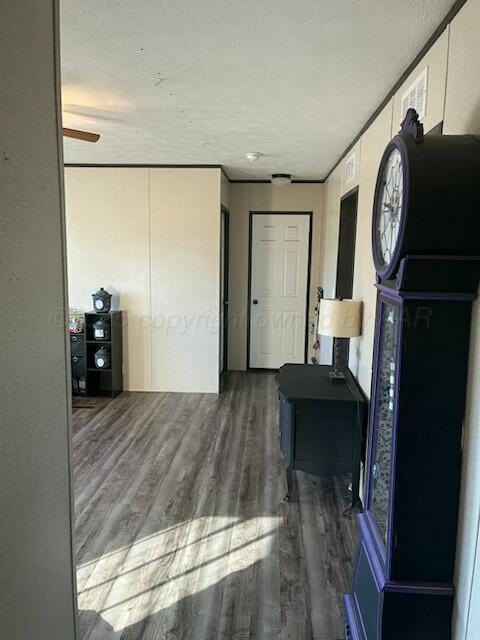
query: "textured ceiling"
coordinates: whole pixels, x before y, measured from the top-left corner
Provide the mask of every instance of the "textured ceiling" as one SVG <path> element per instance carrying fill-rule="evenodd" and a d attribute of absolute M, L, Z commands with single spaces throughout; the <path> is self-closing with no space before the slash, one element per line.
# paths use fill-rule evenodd
<path fill-rule="evenodd" d="M 322 179 L 455 3 L 451 0 L 334 0 L 168 0 L 61 0 L 61 41 L 64 126 L 98 132 L 102 136 L 97 145 L 65 139 L 65 162 L 70 163 L 161 164 L 222 164 L 231 178 L 267 179 L 272 172 L 288 172 L 298 179 Z M 258 151 L 264 156 L 252 165 L 246 160 L 245 152 Z"/>

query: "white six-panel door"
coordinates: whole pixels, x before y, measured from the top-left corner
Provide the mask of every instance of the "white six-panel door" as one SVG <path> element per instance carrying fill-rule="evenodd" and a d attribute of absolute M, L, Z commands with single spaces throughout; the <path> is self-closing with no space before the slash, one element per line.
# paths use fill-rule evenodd
<path fill-rule="evenodd" d="M 310 224 L 310 216 L 306 214 L 273 214 L 253 214 L 252 219 L 250 326 L 250 351 L 249 366 L 253 368 L 263 368 L 276 369 L 287 363 L 303 363 L 305 358 L 305 343 Z"/>

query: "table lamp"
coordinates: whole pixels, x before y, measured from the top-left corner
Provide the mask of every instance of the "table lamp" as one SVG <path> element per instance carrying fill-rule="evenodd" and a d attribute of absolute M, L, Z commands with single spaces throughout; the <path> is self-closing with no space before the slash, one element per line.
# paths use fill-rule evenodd
<path fill-rule="evenodd" d="M 318 334 L 335 338 L 347 338 L 356 337 L 361 335 L 361 316 L 362 302 L 345 299 L 321 299 L 319 308 L 318 329 Z M 345 382 L 345 372 L 341 370 L 340 355 L 340 345 L 337 340 L 334 344 L 334 356 L 333 371 L 329 373 L 331 382 Z"/>

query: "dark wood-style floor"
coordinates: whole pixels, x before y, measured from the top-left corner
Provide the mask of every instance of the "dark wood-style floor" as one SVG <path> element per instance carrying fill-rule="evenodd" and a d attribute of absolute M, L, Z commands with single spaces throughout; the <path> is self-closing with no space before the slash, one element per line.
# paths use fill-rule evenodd
<path fill-rule="evenodd" d="M 74 470 L 80 635 L 82 640 L 140 639 L 145 640 L 245 640 L 249 639 L 336 640 L 344 638 L 340 595 L 349 588 L 355 533 L 354 516 L 341 517 L 349 502 L 340 481 L 323 480 L 298 472 L 295 478 L 296 499 L 284 503 L 284 478 L 278 442 L 278 400 L 273 373 L 229 373 L 222 395 L 125 393 L 114 400 L 79 400 L 74 411 Z"/>

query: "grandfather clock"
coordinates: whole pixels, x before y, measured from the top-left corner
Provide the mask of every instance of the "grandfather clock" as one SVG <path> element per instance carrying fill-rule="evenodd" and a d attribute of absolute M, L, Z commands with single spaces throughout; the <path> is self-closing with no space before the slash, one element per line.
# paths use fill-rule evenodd
<path fill-rule="evenodd" d="M 409 110 L 398 135 L 387 145 L 379 167 L 374 203 L 372 229 L 373 258 L 377 274 L 377 303 L 365 512 L 359 515 L 361 539 L 354 573 L 352 595 L 345 595 L 346 637 L 350 640 L 451 640 L 451 617 L 454 597 L 453 578 L 459 498 L 462 441 L 472 302 L 476 296 L 480 274 L 480 139 L 473 136 L 425 136 L 415 110 Z"/>

